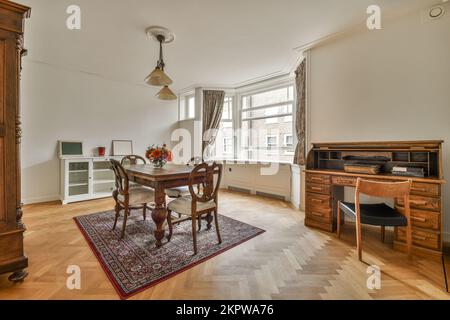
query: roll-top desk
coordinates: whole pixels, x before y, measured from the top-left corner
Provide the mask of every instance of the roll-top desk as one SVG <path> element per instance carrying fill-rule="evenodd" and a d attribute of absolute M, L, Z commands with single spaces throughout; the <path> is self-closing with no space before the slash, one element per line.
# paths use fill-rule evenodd
<path fill-rule="evenodd" d="M 407 142 L 373 142 L 329 143 L 314 143 L 308 155 L 305 173 L 306 185 L 305 225 L 330 232 L 334 231 L 337 225 L 336 212 L 337 201 L 344 198 L 344 187 L 355 187 L 357 178 L 380 181 L 403 181 L 411 179 L 413 181 L 410 200 L 413 242 L 413 251 L 416 255 L 442 257 L 442 227 L 443 215 L 442 194 L 441 190 L 444 183 L 442 165 L 442 141 L 409 141 Z M 374 175 L 368 174 L 350 173 L 344 172 L 344 164 L 350 162 L 347 160 L 349 155 L 363 155 L 377 157 L 382 157 L 390 160 L 383 162 L 379 174 Z M 391 173 L 394 166 L 412 166 L 424 169 L 424 177 L 416 177 L 396 176 Z M 406 236 L 404 228 L 395 228 L 394 239 L 394 248 L 404 251 L 406 247 L 405 242 Z M 402 211 L 404 203 L 397 199 L 394 204 L 398 210 Z"/>

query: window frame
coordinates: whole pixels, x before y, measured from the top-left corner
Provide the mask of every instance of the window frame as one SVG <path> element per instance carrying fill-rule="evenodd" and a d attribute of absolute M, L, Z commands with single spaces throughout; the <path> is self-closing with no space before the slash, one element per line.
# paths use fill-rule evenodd
<path fill-rule="evenodd" d="M 235 131 L 236 133 L 236 96 L 233 92 L 233 94 L 226 93 L 225 98 L 226 99 L 230 99 L 231 107 L 229 111 L 231 116 L 231 119 L 226 119 L 222 118 L 220 122 L 220 124 L 225 123 L 231 123 L 231 130 L 233 134 L 231 138 L 229 137 L 222 137 L 222 155 L 226 154 L 225 153 L 223 149 L 225 148 L 224 140 L 227 139 L 231 140 L 231 157 L 216 157 L 218 156 L 212 157 L 216 160 L 234 160 L 236 157 L 237 151 L 237 141 Z M 214 146 L 215 149 L 218 146 Z"/>
<path fill-rule="evenodd" d="M 293 134 L 283 134 L 283 147 L 293 147 L 294 145 Z M 289 146 L 287 143 L 287 137 L 291 137 L 292 138 L 292 142 Z"/>
<path fill-rule="evenodd" d="M 279 144 L 278 139 L 278 135 L 270 134 L 266 134 L 265 137 L 265 146 L 267 150 L 272 150 L 278 148 Z M 271 138 L 275 138 L 275 145 L 270 145 L 268 139 Z"/>
<path fill-rule="evenodd" d="M 245 90 L 237 91 L 236 98 L 237 104 L 236 102 L 235 109 L 236 113 L 233 119 L 234 123 L 234 129 L 241 133 L 235 137 L 235 151 L 234 158 L 237 160 L 261 162 L 268 162 L 265 160 L 257 159 L 253 159 L 250 157 L 239 159 L 242 151 L 241 147 L 245 145 L 242 144 L 242 129 L 244 121 L 259 120 L 263 120 L 271 118 L 281 118 L 285 122 L 286 117 L 292 117 L 291 125 L 291 129 L 293 140 L 293 148 L 295 145 L 295 123 L 296 103 L 297 95 L 295 87 L 295 78 L 290 78 L 261 85 L 256 89 Z M 288 100 L 283 102 L 271 104 L 255 107 L 243 108 L 243 99 L 254 95 L 279 89 L 293 87 L 293 95 L 292 100 Z M 260 117 L 248 118 L 243 118 L 243 113 L 249 111 L 265 109 L 272 107 L 286 106 L 287 105 L 292 105 L 292 113 L 285 113 Z M 288 163 L 292 163 L 292 161 L 284 161 L 280 160 L 279 162 Z M 267 161 L 270 162 L 278 162 L 276 161 Z M 261 146 L 256 147 L 261 149 Z"/>
<path fill-rule="evenodd" d="M 196 119 L 196 98 L 195 93 L 192 93 L 181 96 L 179 100 L 179 121 L 192 120 Z M 194 102 L 193 107 L 193 115 L 192 118 L 189 114 L 189 102 L 192 98 Z"/>
<path fill-rule="evenodd" d="M 227 137 L 223 137 L 222 146 L 222 152 L 223 154 L 227 154 L 229 153 L 233 154 L 233 138 Z M 227 152 L 227 147 L 231 149 L 230 152 Z M 226 141 L 230 141 L 232 143 L 228 144 L 226 143 Z"/>

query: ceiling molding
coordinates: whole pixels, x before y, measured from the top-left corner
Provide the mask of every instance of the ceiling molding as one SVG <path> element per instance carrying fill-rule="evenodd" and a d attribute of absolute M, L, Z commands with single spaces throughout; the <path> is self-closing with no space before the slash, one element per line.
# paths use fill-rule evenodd
<path fill-rule="evenodd" d="M 304 57 L 303 53 L 299 54 L 294 48 L 295 53 L 288 66 L 284 70 L 280 70 L 272 73 L 257 77 L 244 81 L 236 83 L 232 85 L 218 84 L 195 84 L 188 87 L 182 89 L 178 91 L 178 94 L 183 95 L 188 94 L 186 93 L 191 92 L 197 88 L 212 89 L 219 89 L 224 90 L 230 92 L 238 91 L 241 89 L 252 86 L 255 86 L 261 83 L 273 80 L 277 80 L 283 78 L 288 78 L 294 75 L 294 72 Z"/>
<path fill-rule="evenodd" d="M 369 32 L 366 25 L 366 21 L 344 28 L 341 30 L 327 35 L 320 38 L 304 44 L 302 44 L 294 48 L 295 51 L 301 54 L 306 51 L 325 44 L 339 39 L 345 37 L 364 32 Z M 387 25 L 392 22 L 403 17 L 410 15 L 414 13 L 420 12 L 427 8 L 432 7 L 429 5 L 425 5 L 419 8 L 415 8 L 398 13 L 383 16 L 383 25 Z M 445 5 L 446 1 L 443 1 Z"/>

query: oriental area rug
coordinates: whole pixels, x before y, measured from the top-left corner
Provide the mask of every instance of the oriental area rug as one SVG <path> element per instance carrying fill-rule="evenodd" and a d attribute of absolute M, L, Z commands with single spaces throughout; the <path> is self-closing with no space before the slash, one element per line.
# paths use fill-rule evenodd
<path fill-rule="evenodd" d="M 120 239 L 120 233 L 122 225 L 122 218 L 120 216 L 116 229 L 112 230 L 115 215 L 115 211 L 110 211 L 83 216 L 75 217 L 75 221 L 117 292 L 122 299 L 126 299 L 135 294 L 142 291 L 215 256 L 265 232 L 261 229 L 219 214 L 219 224 L 223 243 L 218 244 L 215 228 L 213 223 L 211 229 L 207 230 L 205 221 L 202 221 L 202 228 L 197 234 L 198 254 L 193 256 L 193 248 L 191 222 L 187 221 L 174 226 L 173 235 L 170 242 L 164 239 L 162 247 L 156 248 L 153 233 L 155 226 L 150 217 L 144 222 L 141 212 L 133 210 L 127 222 L 125 239 Z"/>

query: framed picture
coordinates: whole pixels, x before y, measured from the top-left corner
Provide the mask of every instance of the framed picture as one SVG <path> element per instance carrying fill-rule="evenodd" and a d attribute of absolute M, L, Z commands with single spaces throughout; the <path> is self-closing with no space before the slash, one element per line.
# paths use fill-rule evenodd
<path fill-rule="evenodd" d="M 59 141 L 59 157 L 82 157 L 83 155 L 83 142 L 81 141 Z"/>
<path fill-rule="evenodd" d="M 130 140 L 113 140 L 112 143 L 113 156 L 124 156 L 133 154 L 133 150 L 132 141 Z"/>

